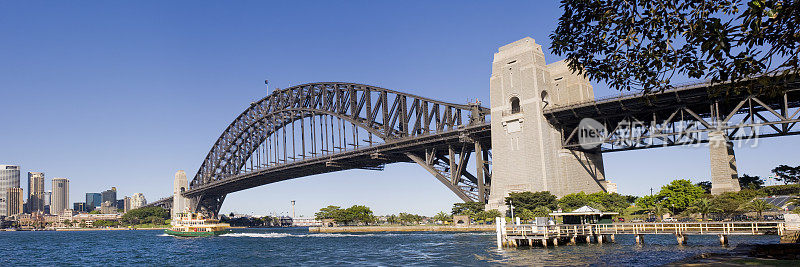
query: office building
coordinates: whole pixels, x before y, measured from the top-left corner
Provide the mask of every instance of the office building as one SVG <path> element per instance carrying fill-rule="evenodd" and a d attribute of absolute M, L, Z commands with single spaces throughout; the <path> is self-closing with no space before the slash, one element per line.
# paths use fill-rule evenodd
<path fill-rule="evenodd" d="M 131 198 L 129 197 L 125 197 L 123 198 L 122 199 L 122 210 L 125 212 L 129 212 L 127 211 L 131 210 Z"/>
<path fill-rule="evenodd" d="M 50 210 L 50 214 L 60 214 L 63 210 L 69 209 L 68 205 L 69 201 L 69 180 L 66 178 L 53 178 L 52 191 Z"/>
<path fill-rule="evenodd" d="M 120 199 L 118 200 L 117 200 L 114 206 L 119 210 L 125 210 L 125 204 L 124 199 Z"/>
<path fill-rule="evenodd" d="M 102 200 L 102 195 L 99 193 L 86 193 L 86 202 L 85 202 L 87 206 L 91 206 L 94 208 L 93 209 L 101 206 Z"/>
<path fill-rule="evenodd" d="M 102 214 L 110 214 L 117 213 L 117 208 L 115 204 L 109 201 L 106 201 L 102 203 L 100 209 Z"/>
<path fill-rule="evenodd" d="M 103 191 L 101 194 L 101 203 L 106 202 L 110 202 L 114 205 L 116 204 L 117 200 L 117 191 L 115 187 L 112 187 L 111 189 Z"/>
<path fill-rule="evenodd" d="M 0 215 L 4 215 L 7 214 L 7 190 L 11 188 L 20 188 L 20 171 L 19 166 L 15 165 L 0 165 Z"/>
<path fill-rule="evenodd" d="M 137 209 L 142 207 L 147 204 L 147 202 L 143 194 L 141 193 L 134 193 L 131 198 L 131 209 Z"/>
<path fill-rule="evenodd" d="M 52 197 L 52 191 L 45 191 L 42 198 L 43 199 L 42 203 L 43 202 L 44 209 L 42 213 L 45 214 L 50 214 L 50 208 Z"/>
<path fill-rule="evenodd" d="M 27 204 L 27 208 L 29 213 L 39 212 L 43 211 L 44 207 L 43 197 L 45 184 L 45 176 L 43 172 L 28 172 L 28 181 Z"/>
<path fill-rule="evenodd" d="M 6 191 L 7 210 L 5 214 L 7 216 L 12 216 L 23 213 L 23 207 L 24 197 L 22 188 L 8 188 Z"/>
<path fill-rule="evenodd" d="M 93 207 L 88 205 L 84 202 L 75 202 L 77 203 L 73 203 L 73 210 L 76 212 L 90 212 L 93 208 Z"/>

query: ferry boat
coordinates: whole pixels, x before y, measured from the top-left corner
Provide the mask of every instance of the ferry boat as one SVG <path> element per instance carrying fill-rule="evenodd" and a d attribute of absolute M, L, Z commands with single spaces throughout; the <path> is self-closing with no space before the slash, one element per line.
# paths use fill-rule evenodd
<path fill-rule="evenodd" d="M 230 225 L 226 223 L 220 223 L 218 219 L 206 218 L 200 213 L 185 212 L 177 214 L 177 218 L 173 219 L 171 223 L 171 228 L 165 230 L 165 233 L 170 235 L 182 237 L 200 237 L 220 235 L 228 232 L 230 228 Z"/>

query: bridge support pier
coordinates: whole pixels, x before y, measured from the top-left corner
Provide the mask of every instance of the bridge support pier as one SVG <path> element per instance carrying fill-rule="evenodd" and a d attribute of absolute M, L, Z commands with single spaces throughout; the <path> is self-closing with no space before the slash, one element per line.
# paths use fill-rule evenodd
<path fill-rule="evenodd" d="M 712 185 L 711 194 L 716 195 L 726 192 L 738 192 L 740 188 L 738 181 L 738 176 L 734 151 L 732 142 L 728 141 L 726 134 L 721 131 L 709 132 L 710 163 L 711 179 Z"/>
<path fill-rule="evenodd" d="M 720 245 L 724 246 L 728 245 L 728 236 L 726 235 L 720 234 L 719 237 Z"/>

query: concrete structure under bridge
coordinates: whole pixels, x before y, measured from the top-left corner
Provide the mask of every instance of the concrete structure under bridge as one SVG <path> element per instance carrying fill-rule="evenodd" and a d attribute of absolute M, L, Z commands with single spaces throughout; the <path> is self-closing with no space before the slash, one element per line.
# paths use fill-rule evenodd
<path fill-rule="evenodd" d="M 419 165 L 464 201 L 486 202 L 487 208 L 505 210 L 503 199 L 510 191 L 550 191 L 558 196 L 583 191 L 588 193 L 606 190 L 602 153 L 670 146 L 709 143 L 713 194 L 739 190 L 735 158 L 731 141 L 760 137 L 793 135 L 798 133 L 800 94 L 797 83 L 779 84 L 781 94 L 768 96 L 743 94 L 720 97 L 710 93 L 711 84 L 701 83 L 677 87 L 648 95 L 632 94 L 596 100 L 591 86 L 585 78 L 570 72 L 564 62 L 546 64 L 541 46 L 529 37 L 500 48 L 495 55 L 490 83 L 491 109 L 477 103 L 455 104 L 368 85 L 336 82 L 310 83 L 279 90 L 252 104 L 229 125 L 212 147 L 200 168 L 180 195 L 188 199 L 188 209 L 217 215 L 227 194 L 271 183 L 318 174 L 353 169 L 382 170 L 386 164 L 405 162 Z M 166 198 L 148 205 L 171 207 L 174 199 Z M 602 134 L 587 136 L 587 127 Z"/>

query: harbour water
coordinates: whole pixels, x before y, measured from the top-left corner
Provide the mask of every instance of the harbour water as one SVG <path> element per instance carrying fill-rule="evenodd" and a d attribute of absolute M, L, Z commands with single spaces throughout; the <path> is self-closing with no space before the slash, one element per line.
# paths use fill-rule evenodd
<path fill-rule="evenodd" d="M 728 251 L 741 243 L 757 244 L 778 243 L 778 236 L 731 236 L 728 248 L 720 246 L 716 236 L 689 236 L 688 245 L 678 246 L 673 235 L 646 235 L 645 245 L 637 246 L 632 235 L 618 235 L 616 243 L 590 244 L 552 248 L 525 248 L 496 250 L 494 232 L 453 233 L 449 232 L 412 232 L 347 234 L 329 233 L 309 233 L 307 228 L 269 228 L 265 229 L 234 229 L 232 233 L 217 237 L 199 238 L 178 238 L 166 235 L 160 230 L 52 232 L 0 232 L 0 266 L 84 265 L 136 265 L 159 266 L 198 265 L 208 266 L 237 265 L 445 265 L 483 266 L 488 265 L 635 265 L 649 266 L 665 264 L 703 253 Z"/>

